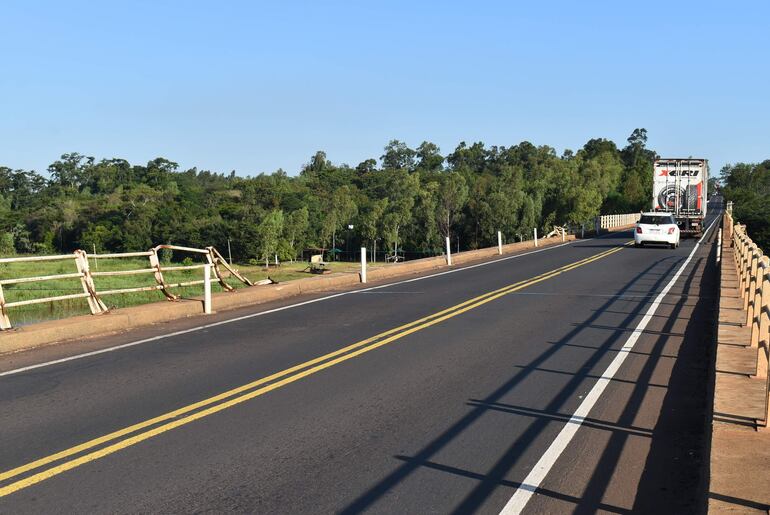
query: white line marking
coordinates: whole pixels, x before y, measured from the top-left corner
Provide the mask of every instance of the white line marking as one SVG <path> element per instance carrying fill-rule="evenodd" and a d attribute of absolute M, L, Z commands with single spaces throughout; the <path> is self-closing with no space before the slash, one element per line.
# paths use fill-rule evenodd
<path fill-rule="evenodd" d="M 694 247 L 685 261 L 672 278 L 654 300 L 643 317 L 612 361 L 600 377 L 557 436 L 500 512 L 503 515 L 509 515 L 520 514 L 526 506 L 531 497 L 537 490 L 555 463 L 571 441 L 587 416 L 596 403 L 627 357 L 646 327 L 652 319 L 662 301 L 688 265 L 705 237 L 719 218 L 717 216 Z"/>
<path fill-rule="evenodd" d="M 102 349 L 14 369 L 0 373 L 0 377 L 9 376 L 36 369 L 120 350 L 163 339 L 191 333 L 253 318 L 303 306 L 347 295 L 370 292 L 375 290 L 432 278 L 515 259 L 569 245 L 587 242 L 598 238 L 591 238 L 582 240 L 563 243 L 531 251 L 460 268 L 453 269 L 429 275 L 357 290 L 348 291 L 255 313 L 177 331 Z"/>

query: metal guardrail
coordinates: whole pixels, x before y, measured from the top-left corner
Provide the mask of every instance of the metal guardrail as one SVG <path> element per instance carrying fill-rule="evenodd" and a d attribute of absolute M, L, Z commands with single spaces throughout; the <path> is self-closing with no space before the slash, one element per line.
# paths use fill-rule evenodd
<path fill-rule="evenodd" d="M 213 270 L 215 277 L 224 290 L 231 291 L 235 289 L 225 281 L 220 267 L 225 268 L 234 277 L 249 286 L 255 285 L 229 265 L 219 252 L 213 246 L 202 249 L 172 245 L 160 245 L 144 252 L 137 252 L 106 254 L 88 254 L 83 250 L 77 250 L 68 255 L 33 256 L 5 258 L 0 258 L 0 264 L 31 262 L 74 260 L 77 272 L 61 274 L 7 279 L 0 280 L 0 330 L 12 329 L 8 312 L 9 308 L 27 305 L 83 298 L 87 300 L 91 313 L 95 315 L 107 312 L 108 308 L 101 298 L 102 296 L 147 291 L 161 291 L 168 300 L 175 301 L 180 299 L 169 289 L 208 283 L 208 270 Z M 3 286 L 26 283 L 79 278 L 84 292 L 50 297 L 43 297 L 6 303 Z M 153 274 L 156 285 L 97 291 L 93 277 L 115 276 Z M 147 257 L 149 261 L 149 268 L 113 271 L 91 271 L 88 258 L 97 260 Z M 206 263 L 191 265 L 163 266 L 159 258 L 158 252 L 164 249 L 205 256 Z M 204 269 L 204 279 L 169 284 L 164 278 L 164 272 Z"/>
<path fill-rule="evenodd" d="M 732 241 L 735 265 L 738 277 L 738 289 L 741 296 L 746 314 L 745 327 L 750 327 L 750 338 L 748 346 L 757 350 L 757 372 L 755 377 L 765 380 L 765 418 L 762 425 L 767 426 L 770 415 L 770 376 L 767 371 L 770 366 L 770 260 L 747 234 L 745 225 L 734 224 L 730 211 L 724 215 L 724 238 L 727 242 Z"/>

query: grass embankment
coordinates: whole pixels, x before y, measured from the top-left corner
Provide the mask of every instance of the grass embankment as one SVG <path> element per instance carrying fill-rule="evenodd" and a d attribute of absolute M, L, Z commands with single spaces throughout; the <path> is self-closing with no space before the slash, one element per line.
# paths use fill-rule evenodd
<path fill-rule="evenodd" d="M 8 308 L 9 318 L 14 326 L 90 313 L 86 299 L 82 298 Z M 84 292 L 79 278 L 71 278 L 2 286 L 6 302 L 11 302 L 80 293 Z M 76 273 L 75 260 L 48 261 L 0 264 L 0 279 L 6 279 Z M 311 276 L 309 272 L 303 272 L 309 263 L 295 262 L 265 269 L 264 266 L 240 265 L 233 266 L 243 275 L 254 282 L 270 277 L 279 283 Z M 108 276 L 95 276 L 94 281 L 97 292 L 116 289 L 157 285 L 152 272 L 138 275 Z M 116 294 L 100 297 L 109 308 L 118 308 L 132 306 L 165 300 L 161 291 L 147 291 Z M 99 259 L 98 263 L 91 259 L 90 266 L 92 272 L 145 269 L 150 267 L 147 259 Z M 163 272 L 166 284 L 185 282 L 202 279 L 202 270 L 196 270 Z M 203 285 L 170 289 L 173 293 L 184 298 L 202 296 Z M 335 262 L 329 264 L 329 269 L 335 272 L 358 272 L 358 263 Z M 237 289 L 246 286 L 222 268 L 227 283 Z M 212 293 L 224 291 L 212 275 Z M 175 263 L 167 266 L 179 265 Z"/>

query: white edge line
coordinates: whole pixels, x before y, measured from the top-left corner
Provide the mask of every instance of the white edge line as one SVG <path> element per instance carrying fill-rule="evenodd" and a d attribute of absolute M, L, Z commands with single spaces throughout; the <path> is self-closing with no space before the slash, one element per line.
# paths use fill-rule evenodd
<path fill-rule="evenodd" d="M 485 266 L 542 252 L 578 243 L 582 243 L 597 239 L 606 237 L 606 235 L 597 237 L 568 242 L 550 246 L 540 249 L 483 262 L 473 265 L 453 269 L 429 275 L 366 288 L 342 292 L 285 306 L 220 321 L 130 342 L 123 344 L 93 351 L 1 372 L 0 377 L 9 376 L 36 369 L 120 350 L 163 339 L 178 336 L 249 319 L 318 302 L 324 301 L 343 296 L 375 290 L 432 278 Z"/>
<path fill-rule="evenodd" d="M 694 247 L 685 261 L 655 299 L 619 351 L 565 425 L 508 501 L 501 511 L 500 515 L 509 515 L 520 514 L 526 506 L 531 497 L 537 490 L 553 466 L 575 435 L 585 419 L 621 366 L 657 310 L 661 302 L 689 264 L 700 245 L 719 218 L 718 214 Z"/>

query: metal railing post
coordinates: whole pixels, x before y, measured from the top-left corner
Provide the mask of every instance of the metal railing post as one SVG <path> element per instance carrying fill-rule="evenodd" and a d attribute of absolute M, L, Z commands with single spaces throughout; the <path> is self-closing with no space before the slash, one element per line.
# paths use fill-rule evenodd
<path fill-rule="evenodd" d="M 718 234 L 717 243 L 716 259 L 716 263 L 719 264 L 721 261 L 722 244 L 722 240 L 723 228 L 720 227 Z"/>
<path fill-rule="evenodd" d="M 361 255 L 360 259 L 361 265 L 361 270 L 360 277 L 361 283 L 367 283 L 367 262 L 366 258 L 367 254 L 367 250 L 366 247 L 361 247 Z"/>
<path fill-rule="evenodd" d="M 6 330 L 12 328 L 7 312 L 6 304 L 3 291 L 2 285 L 0 285 L 0 330 Z"/>
<path fill-rule="evenodd" d="M 211 280 L 211 270 L 212 266 L 209 262 L 204 265 L 204 314 L 212 314 L 212 303 Z"/>

